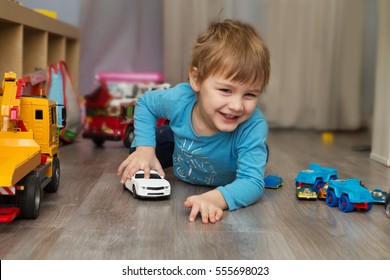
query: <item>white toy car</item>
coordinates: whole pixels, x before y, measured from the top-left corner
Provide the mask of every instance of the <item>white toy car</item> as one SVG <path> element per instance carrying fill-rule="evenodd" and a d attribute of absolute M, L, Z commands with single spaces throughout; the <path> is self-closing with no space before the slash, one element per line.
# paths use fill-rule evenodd
<path fill-rule="evenodd" d="M 139 170 L 141 171 L 136 172 L 133 177 L 125 182 L 125 187 L 130 190 L 133 194 L 134 198 L 145 197 L 145 198 L 160 197 L 169 197 L 171 192 L 170 183 L 166 180 L 162 178 L 156 171 L 152 170 L 150 172 L 150 179 L 144 179 L 144 170 Z"/>

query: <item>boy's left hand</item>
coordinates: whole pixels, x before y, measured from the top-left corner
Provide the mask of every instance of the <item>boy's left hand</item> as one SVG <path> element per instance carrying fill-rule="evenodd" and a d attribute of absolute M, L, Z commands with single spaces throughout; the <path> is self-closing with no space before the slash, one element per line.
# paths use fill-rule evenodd
<path fill-rule="evenodd" d="M 197 214 L 200 213 L 203 224 L 211 223 L 215 223 L 221 219 L 223 214 L 223 210 L 227 209 L 227 205 L 225 200 L 222 195 L 218 190 L 213 190 L 208 192 L 207 192 L 200 195 L 196 195 L 188 197 L 184 203 L 184 207 L 191 208 L 191 213 L 190 211 L 189 219 L 191 222 L 195 221 Z"/>

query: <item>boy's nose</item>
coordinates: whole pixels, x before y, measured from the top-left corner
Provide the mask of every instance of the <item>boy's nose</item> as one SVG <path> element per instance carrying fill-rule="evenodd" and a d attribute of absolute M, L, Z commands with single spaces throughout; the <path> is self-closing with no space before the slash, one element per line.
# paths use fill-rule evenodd
<path fill-rule="evenodd" d="M 243 109 L 243 103 L 241 99 L 241 98 L 236 97 L 234 98 L 232 97 L 229 102 L 228 106 L 230 110 L 237 112 L 241 112 Z"/>

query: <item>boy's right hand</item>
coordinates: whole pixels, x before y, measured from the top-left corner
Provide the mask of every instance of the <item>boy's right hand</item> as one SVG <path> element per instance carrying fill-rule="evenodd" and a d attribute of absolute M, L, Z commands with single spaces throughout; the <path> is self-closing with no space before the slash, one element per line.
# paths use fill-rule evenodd
<path fill-rule="evenodd" d="M 154 147 L 146 146 L 138 146 L 135 151 L 126 158 L 120 165 L 117 171 L 117 175 L 121 177 L 120 181 L 123 185 L 126 180 L 131 178 L 138 170 L 143 170 L 145 178 L 149 178 L 150 174 L 150 170 L 155 170 L 164 178 L 165 174 L 161 165 L 156 156 Z"/>

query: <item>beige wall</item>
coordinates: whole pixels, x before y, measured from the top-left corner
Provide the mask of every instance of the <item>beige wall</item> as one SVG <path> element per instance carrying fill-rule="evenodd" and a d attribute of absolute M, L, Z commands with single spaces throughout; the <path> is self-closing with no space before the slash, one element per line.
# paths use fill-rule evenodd
<path fill-rule="evenodd" d="M 390 107 L 390 29 L 390 1 L 386 0 L 379 0 L 378 4 L 379 18 L 378 43 L 376 78 L 375 100 L 374 109 L 372 147 L 371 158 L 389 167 L 390 167 L 390 115 L 389 111 Z"/>

